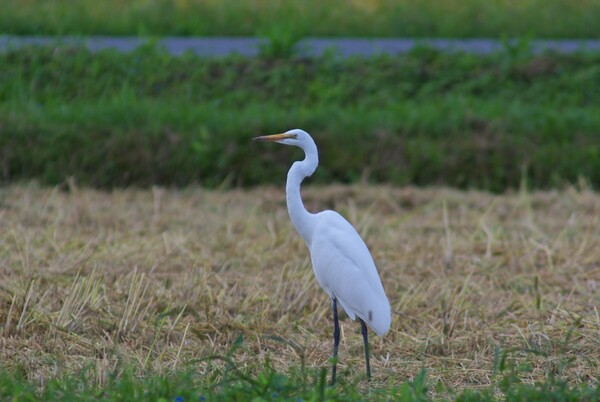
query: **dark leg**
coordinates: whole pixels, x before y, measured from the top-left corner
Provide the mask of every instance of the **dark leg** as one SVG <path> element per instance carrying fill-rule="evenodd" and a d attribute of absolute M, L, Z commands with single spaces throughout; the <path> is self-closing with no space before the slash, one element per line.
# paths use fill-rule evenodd
<path fill-rule="evenodd" d="M 370 381 L 371 377 L 371 374 L 369 358 L 368 336 L 367 327 L 365 323 L 362 319 L 359 318 L 361 324 L 362 334 L 364 342 L 364 345 L 366 364 L 367 377 Z"/>
<path fill-rule="evenodd" d="M 337 306 L 337 302 L 335 298 L 332 301 L 332 305 L 334 324 L 334 339 L 333 358 L 332 377 L 331 381 L 331 385 L 334 385 L 336 380 L 336 368 L 339 342 L 340 338 L 340 331 L 338 317 Z"/>

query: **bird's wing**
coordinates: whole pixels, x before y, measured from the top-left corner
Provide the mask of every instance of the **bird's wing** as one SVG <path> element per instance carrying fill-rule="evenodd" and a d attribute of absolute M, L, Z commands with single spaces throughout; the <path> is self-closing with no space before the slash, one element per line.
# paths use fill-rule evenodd
<path fill-rule="evenodd" d="M 326 211 L 318 215 L 323 214 L 313 236 L 310 248 L 313 267 L 319 283 L 331 297 L 335 297 L 353 320 L 356 314 L 370 325 L 377 333 L 385 333 L 389 327 L 390 319 L 390 307 L 373 260 L 369 250 L 360 236 L 348 221 L 338 214 L 332 211 Z"/>

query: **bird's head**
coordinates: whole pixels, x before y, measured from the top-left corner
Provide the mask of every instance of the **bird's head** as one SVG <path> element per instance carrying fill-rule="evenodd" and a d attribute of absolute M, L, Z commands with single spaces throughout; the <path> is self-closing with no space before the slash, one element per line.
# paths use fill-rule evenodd
<path fill-rule="evenodd" d="M 253 140 L 258 141 L 267 141 L 280 143 L 280 144 L 296 146 L 304 149 L 309 144 L 314 143 L 312 139 L 308 133 L 300 129 L 293 129 L 281 134 L 261 136 L 253 138 Z"/>

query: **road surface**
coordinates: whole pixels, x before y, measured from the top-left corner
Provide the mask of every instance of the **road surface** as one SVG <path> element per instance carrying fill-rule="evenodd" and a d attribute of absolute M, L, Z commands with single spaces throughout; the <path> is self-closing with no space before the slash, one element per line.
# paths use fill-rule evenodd
<path fill-rule="evenodd" d="M 500 51 L 507 46 L 501 41 L 492 39 L 374 39 L 340 38 L 313 38 L 300 41 L 297 45 L 297 54 L 301 56 L 310 56 L 317 57 L 329 51 L 342 57 L 363 56 L 370 56 L 379 54 L 396 55 L 408 52 L 416 46 L 426 46 L 445 51 L 484 54 Z M 261 47 L 268 45 L 268 40 L 256 38 L 225 38 L 215 37 L 205 38 L 183 37 L 166 37 L 155 41 L 173 55 L 180 55 L 188 51 L 204 57 L 223 57 L 235 54 L 250 57 L 258 55 Z M 134 37 L 90 37 L 86 38 L 68 37 L 24 37 L 0 35 L 0 52 L 31 45 L 83 45 L 94 51 L 112 49 L 122 52 L 130 52 L 147 43 L 152 43 L 150 39 Z M 600 52 L 600 40 L 531 40 L 529 44 L 534 54 L 548 50 L 566 53 L 570 53 L 582 50 Z M 515 46 L 519 41 L 510 41 Z"/>

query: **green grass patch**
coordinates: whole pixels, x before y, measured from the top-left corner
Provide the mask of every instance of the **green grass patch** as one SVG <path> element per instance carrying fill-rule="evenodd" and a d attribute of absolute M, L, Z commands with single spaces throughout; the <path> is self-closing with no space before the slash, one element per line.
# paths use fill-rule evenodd
<path fill-rule="evenodd" d="M 38 178 L 45 184 L 56 184 L 73 175 L 84 184 L 96 186 L 219 184 L 250 185 L 280 181 L 291 159 L 288 149 L 253 145 L 251 137 L 301 127 L 312 133 L 320 149 L 322 165 L 315 180 L 349 182 L 360 180 L 423 185 L 440 184 L 497 191 L 517 187 L 525 175 L 534 187 L 549 187 L 583 178 L 598 186 L 600 182 L 600 55 L 591 54 L 533 56 L 525 45 L 488 56 L 445 54 L 421 48 L 405 56 L 342 60 L 333 56 L 316 59 L 231 58 L 216 60 L 192 56 L 173 57 L 151 46 L 126 55 L 108 51 L 94 54 L 80 48 L 31 48 L 0 54 L 0 150 L 1 174 L 4 181 Z"/>
<path fill-rule="evenodd" d="M 427 377 L 427 372 L 424 368 L 411 379 L 399 384 L 370 384 L 359 382 L 347 382 L 343 378 L 333 387 L 327 382 L 327 369 L 290 368 L 289 373 L 278 373 L 267 358 L 260 367 L 238 367 L 230 356 L 235 347 L 225 355 L 212 357 L 226 364 L 220 369 L 207 368 L 202 376 L 191 369 L 160 374 L 135 375 L 136 369 L 125 369 L 108 374 L 103 385 L 91 380 L 88 370 L 83 370 L 75 375 L 59 375 L 40 382 L 27 379 L 23 372 L 3 370 L 0 374 L 0 397 L 17 401 L 139 401 L 175 402 L 196 401 L 237 401 L 241 400 L 264 401 L 359 401 L 363 400 L 380 401 L 393 400 L 403 402 L 445 400 L 468 401 L 483 401 L 498 400 L 513 401 L 600 401 L 600 388 L 587 384 L 571 385 L 558 377 L 550 377 L 546 381 L 527 384 L 522 381 L 521 375 L 529 372 L 527 363 L 506 365 L 503 360 L 498 367 L 498 373 L 493 384 L 483 388 L 455 390 L 446 388 L 442 383 L 433 384 Z"/>
<path fill-rule="evenodd" d="M 523 0 L 519 2 L 509 2 L 497 0 L 438 0 L 427 2 L 417 2 L 406 0 L 366 0 L 341 3 L 334 0 L 309 0 L 292 2 L 267 0 L 217 0 L 203 1 L 173 0 L 105 0 L 101 2 L 90 0 L 32 0 L 22 1 L 0 0 L 0 32 L 14 34 L 136 35 L 231 36 L 263 35 L 274 29 L 294 32 L 301 36 L 351 36 L 390 37 L 397 36 L 420 37 L 491 37 L 532 35 L 536 37 L 559 38 L 596 38 L 600 36 L 600 27 L 597 21 L 600 14 L 600 2 L 592 0 L 574 2 L 566 0 Z"/>
<path fill-rule="evenodd" d="M 201 375 L 191 370 L 161 374 L 133 375 L 134 370 L 126 370 L 118 374 L 111 373 L 104 384 L 98 384 L 90 380 L 85 370 L 74 376 L 60 375 L 50 379 L 45 379 L 43 384 L 28 379 L 18 371 L 0 371 L 0 398 L 14 401 L 128 401 L 185 402 L 234 401 L 395 401 L 404 402 L 452 400 L 466 402 L 501 400 L 508 401 L 600 401 L 600 388 L 588 384 L 570 385 L 565 381 L 553 379 L 528 385 L 522 381 L 517 370 L 499 376 L 494 384 L 484 388 L 455 390 L 445 388 L 441 383 L 433 384 L 427 377 L 427 371 L 423 369 L 411 379 L 398 385 L 350 383 L 342 381 L 334 386 L 329 386 L 325 369 L 318 370 L 297 369 L 287 374 L 277 372 L 267 361 L 256 373 L 233 366 L 226 371 Z"/>

